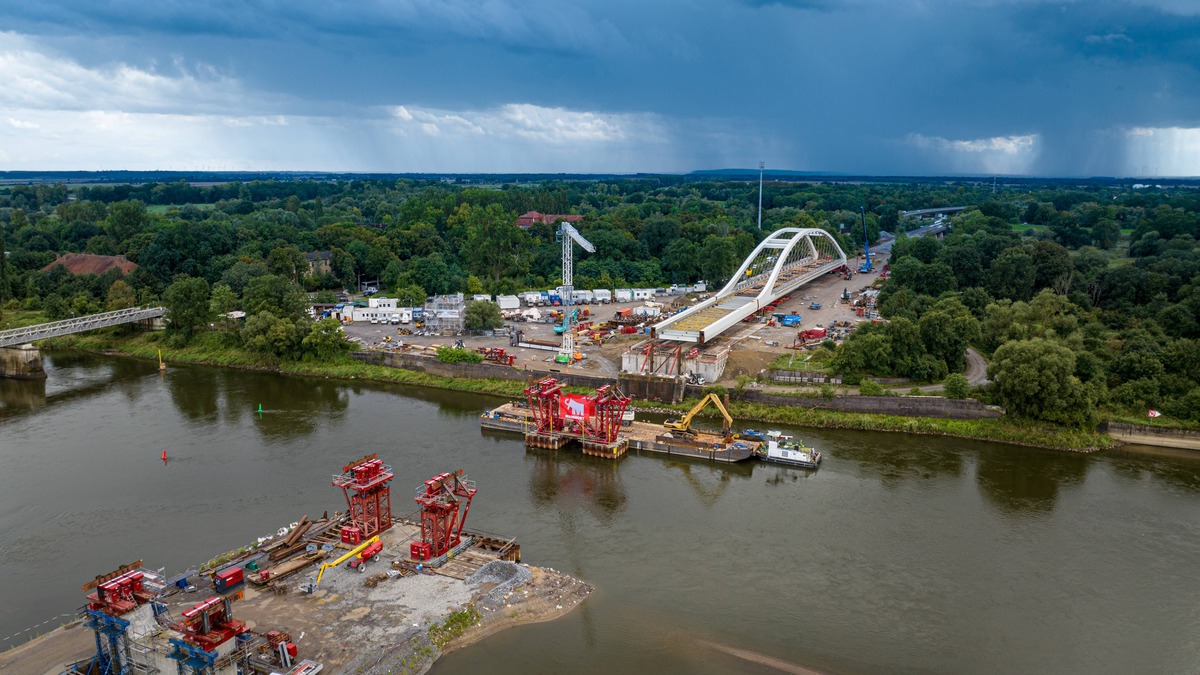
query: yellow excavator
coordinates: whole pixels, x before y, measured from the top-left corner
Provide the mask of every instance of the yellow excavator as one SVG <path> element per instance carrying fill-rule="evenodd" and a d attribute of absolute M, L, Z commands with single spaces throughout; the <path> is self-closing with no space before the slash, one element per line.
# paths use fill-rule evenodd
<path fill-rule="evenodd" d="M 726 442 L 731 440 L 731 428 L 733 424 L 733 419 L 720 399 L 715 393 L 710 393 L 703 398 L 688 412 L 678 419 L 669 419 L 664 422 L 664 428 L 674 434 L 687 437 L 695 436 L 696 432 L 690 428 L 692 419 L 710 403 L 714 405 L 723 416 L 724 422 L 722 432 Z"/>

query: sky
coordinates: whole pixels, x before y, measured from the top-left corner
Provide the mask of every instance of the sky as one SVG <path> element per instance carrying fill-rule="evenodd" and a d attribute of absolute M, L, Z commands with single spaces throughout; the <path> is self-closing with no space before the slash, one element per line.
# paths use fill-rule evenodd
<path fill-rule="evenodd" d="M 0 170 L 262 170 L 453 173 L 568 172 L 591 173 L 682 172 L 733 167 L 887 175 L 1200 176 L 1200 0 L 408 0 L 59 0 L 52 2 L 0 1 Z"/>

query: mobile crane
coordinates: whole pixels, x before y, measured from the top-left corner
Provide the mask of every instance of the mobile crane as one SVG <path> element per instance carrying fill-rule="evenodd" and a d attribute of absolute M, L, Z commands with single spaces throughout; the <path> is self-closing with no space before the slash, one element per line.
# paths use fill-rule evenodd
<path fill-rule="evenodd" d="M 711 403 L 715 406 L 722 415 L 724 420 L 722 435 L 727 443 L 732 439 L 731 430 L 733 423 L 733 419 L 719 397 L 714 393 L 710 393 L 699 401 L 696 405 L 679 419 L 669 419 L 664 422 L 664 428 L 669 431 L 684 436 L 695 436 L 696 432 L 691 429 L 691 421 L 695 416 Z"/>
<path fill-rule="evenodd" d="M 864 274 L 874 272 L 874 267 L 871 260 L 870 243 L 865 220 L 865 205 L 860 208 L 860 215 L 864 233 L 864 247 L 865 261 L 858 271 Z"/>

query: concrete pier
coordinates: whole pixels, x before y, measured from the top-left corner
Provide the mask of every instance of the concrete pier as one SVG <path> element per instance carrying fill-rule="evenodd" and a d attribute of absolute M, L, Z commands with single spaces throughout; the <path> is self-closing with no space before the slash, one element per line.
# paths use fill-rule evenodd
<path fill-rule="evenodd" d="M 0 348 L 0 378 L 21 379 L 43 379 L 47 377 L 42 364 L 39 350 L 31 344 L 24 344 L 14 347 Z"/>

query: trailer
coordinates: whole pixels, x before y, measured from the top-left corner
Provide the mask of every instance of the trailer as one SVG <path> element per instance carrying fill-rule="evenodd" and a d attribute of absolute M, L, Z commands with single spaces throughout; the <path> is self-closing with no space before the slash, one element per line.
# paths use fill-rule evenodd
<path fill-rule="evenodd" d="M 606 304 L 612 302 L 612 291 L 605 289 L 596 289 L 592 291 L 595 303 Z"/>

